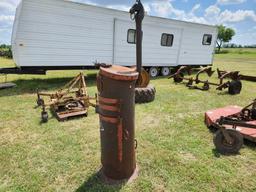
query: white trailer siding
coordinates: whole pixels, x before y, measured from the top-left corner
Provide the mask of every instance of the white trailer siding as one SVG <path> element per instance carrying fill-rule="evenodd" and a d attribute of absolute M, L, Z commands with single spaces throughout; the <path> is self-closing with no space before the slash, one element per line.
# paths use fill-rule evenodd
<path fill-rule="evenodd" d="M 68 66 L 93 66 L 93 62 L 101 62 L 110 63 L 128 66 L 135 65 L 136 58 L 135 49 L 135 44 L 129 44 L 127 41 L 127 33 L 128 29 L 135 29 L 135 23 L 129 19 L 129 13 L 121 11 L 59 0 L 23 0 L 17 9 L 13 31 L 12 42 L 14 57 L 17 66 L 22 67 L 45 67 Z M 155 17 L 146 16 L 143 23 L 143 66 L 173 66 L 190 64 L 197 65 L 207 65 L 212 63 L 212 55 L 214 47 L 214 41 L 216 38 L 216 27 L 173 20 Z M 165 47 L 161 46 L 161 37 L 162 33 L 169 33 L 174 35 L 174 39 L 172 47 Z M 204 34 L 213 34 L 213 39 L 211 45 L 207 46 L 202 45 L 202 39 Z"/>
<path fill-rule="evenodd" d="M 203 45 L 202 42 L 204 34 L 211 34 L 213 33 L 211 29 L 207 29 L 202 30 L 199 28 L 191 28 L 188 30 L 184 30 L 183 35 L 181 46 L 180 56 L 179 63 L 183 63 L 187 65 L 203 65 L 207 64 L 212 63 L 212 57 L 213 57 L 216 38 L 216 34 L 215 37 L 213 35 L 212 45 Z"/>
<path fill-rule="evenodd" d="M 143 55 L 142 53 L 143 59 L 143 66 L 165 66 L 176 65 L 178 56 L 179 45 L 179 41 L 181 37 L 181 29 L 169 27 L 159 26 L 152 24 L 145 23 L 143 26 Z M 130 21 L 116 20 L 115 41 L 115 58 L 114 63 L 122 65 L 135 65 L 136 45 L 127 43 L 127 33 L 128 29 L 134 29 L 134 25 Z M 162 33 L 170 33 L 174 35 L 175 39 L 172 47 L 165 47 L 161 46 L 161 37 Z"/>

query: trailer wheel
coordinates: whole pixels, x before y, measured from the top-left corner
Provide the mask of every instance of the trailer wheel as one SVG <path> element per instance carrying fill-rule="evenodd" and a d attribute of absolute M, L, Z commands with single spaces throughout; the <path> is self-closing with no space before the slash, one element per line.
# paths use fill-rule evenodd
<path fill-rule="evenodd" d="M 228 143 L 225 138 L 222 131 L 220 130 L 217 131 L 214 137 L 213 141 L 216 148 L 219 153 L 224 154 L 237 154 L 243 145 L 243 137 L 240 132 L 237 131 L 233 129 L 225 129 L 225 130 L 230 137 L 231 137 L 232 141 L 231 143 Z"/>
<path fill-rule="evenodd" d="M 45 123 L 48 121 L 48 113 L 46 112 L 42 112 L 41 115 L 42 122 Z"/>
<path fill-rule="evenodd" d="M 240 93 L 242 89 L 242 84 L 240 80 L 232 80 L 230 83 L 228 90 L 229 94 L 232 95 L 240 94 Z"/>
<path fill-rule="evenodd" d="M 165 77 L 170 75 L 171 71 L 169 67 L 162 67 L 161 71 L 161 75 Z"/>
<path fill-rule="evenodd" d="M 154 67 L 151 67 L 149 70 L 150 77 L 154 78 L 158 76 L 159 75 L 159 71 L 158 68 Z"/>
<path fill-rule="evenodd" d="M 179 74 L 174 76 L 174 78 L 173 78 L 175 83 L 181 83 L 183 80 L 184 74 L 183 73 L 179 73 Z"/>
<path fill-rule="evenodd" d="M 156 90 L 154 86 L 153 85 L 149 85 L 145 88 L 135 88 L 135 103 L 140 103 L 138 104 L 144 103 L 148 103 L 154 101 L 155 97 Z"/>

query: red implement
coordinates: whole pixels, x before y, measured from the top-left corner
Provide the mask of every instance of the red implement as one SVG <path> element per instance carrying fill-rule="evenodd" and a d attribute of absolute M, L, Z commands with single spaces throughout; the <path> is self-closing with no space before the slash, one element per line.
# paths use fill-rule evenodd
<path fill-rule="evenodd" d="M 208 111 L 205 114 L 205 122 L 208 127 L 215 126 L 213 125 L 218 122 L 215 122 L 221 118 L 221 117 L 225 117 L 238 114 L 241 112 L 242 108 L 243 107 L 235 106 L 228 106 L 226 107 Z M 236 129 L 238 131 L 242 134 L 244 138 L 254 142 L 256 142 L 256 129 L 241 127 L 237 126 Z M 252 125 L 256 125 L 256 120 L 252 121 L 248 121 L 247 123 Z M 232 126 L 225 126 L 228 128 L 232 128 Z"/>

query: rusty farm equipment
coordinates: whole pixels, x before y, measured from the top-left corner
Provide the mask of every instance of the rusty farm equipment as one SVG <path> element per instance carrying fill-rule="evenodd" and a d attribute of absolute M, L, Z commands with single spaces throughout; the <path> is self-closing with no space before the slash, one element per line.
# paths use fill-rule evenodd
<path fill-rule="evenodd" d="M 0 85 L 0 90 L 4 89 L 8 89 L 11 88 L 16 87 L 16 84 L 8 82 L 7 81 L 7 76 L 5 73 L 4 75 L 0 75 L 0 76 L 4 76 L 4 82 L 1 82 Z"/>
<path fill-rule="evenodd" d="M 87 116 L 88 114 L 88 109 L 90 106 L 95 107 L 96 105 L 97 104 L 93 104 L 90 100 L 96 100 L 96 98 L 90 98 L 87 92 L 86 84 L 85 81 L 83 73 L 80 73 L 80 74 L 55 93 L 50 93 L 38 92 L 37 95 L 37 105 L 42 107 L 41 118 L 42 118 L 42 122 L 47 122 L 48 120 L 48 114 L 47 109 L 50 108 L 53 113 L 57 118 L 60 121 L 66 120 L 72 117 L 83 116 Z M 48 101 L 45 101 L 46 96 L 48 99 Z"/>
<path fill-rule="evenodd" d="M 209 111 L 205 113 L 205 122 L 208 127 L 218 128 L 218 130 L 215 135 L 213 141 L 216 148 L 221 154 L 231 154 L 238 153 L 241 148 L 243 144 L 243 139 L 249 140 L 256 143 L 256 99 L 247 106 L 243 108 L 236 106 L 229 106 L 222 108 Z"/>
<path fill-rule="evenodd" d="M 193 69 L 189 66 L 183 66 L 178 69 L 176 73 L 170 76 L 169 78 L 173 78 L 174 82 L 176 83 L 180 83 L 184 81 L 185 80 L 187 81 L 186 86 L 190 88 L 191 89 L 197 89 L 201 90 L 206 91 L 210 89 L 210 86 L 217 86 L 216 90 L 220 90 L 221 91 L 228 88 L 228 93 L 232 95 L 238 94 L 240 93 L 242 88 L 242 84 L 240 80 L 237 72 L 228 72 L 224 73 L 220 76 L 219 77 L 219 83 L 210 82 L 209 80 L 202 80 L 200 79 L 200 75 L 205 73 L 210 77 L 212 76 L 214 72 L 211 67 L 202 68 L 196 73 L 195 77 L 186 77 L 184 73 L 188 73 L 188 75 L 191 75 Z M 231 81 L 228 81 L 224 82 L 224 80 L 227 76 L 231 78 Z M 199 87 L 198 84 L 203 84 L 203 86 Z"/>
<path fill-rule="evenodd" d="M 230 74 L 237 73 L 237 77 L 238 76 L 240 80 L 244 80 L 249 81 L 256 82 L 256 76 L 242 75 L 242 73 L 241 75 L 239 71 L 235 71 L 231 72 L 233 71 L 230 72 L 222 70 L 217 69 L 218 75 L 219 78 L 225 74 L 229 73 Z M 229 76 L 225 76 L 225 78 L 232 78 Z"/>

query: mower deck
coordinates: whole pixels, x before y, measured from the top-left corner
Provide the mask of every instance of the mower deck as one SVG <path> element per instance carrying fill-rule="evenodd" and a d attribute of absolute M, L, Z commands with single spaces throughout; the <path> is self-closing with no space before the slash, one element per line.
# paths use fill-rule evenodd
<path fill-rule="evenodd" d="M 88 111 L 84 104 L 80 101 L 77 101 L 75 102 L 77 106 L 78 107 L 67 109 L 63 107 L 58 107 L 58 109 L 56 109 L 52 108 L 52 110 L 59 122 L 60 121 L 65 121 L 71 118 L 87 116 L 88 115 Z"/>
<path fill-rule="evenodd" d="M 236 106 L 227 106 L 227 107 L 211 110 L 205 113 L 205 122 L 208 128 L 214 125 L 218 119 L 219 119 L 223 116 L 224 117 L 237 114 L 238 113 L 242 110 L 242 107 Z M 256 142 L 256 129 L 241 127 L 237 127 L 236 130 L 240 132 L 243 135 L 244 139 L 250 140 L 251 141 Z M 256 125 L 256 119 L 255 121 L 251 121 L 247 122 L 249 124 Z M 227 126 L 228 128 L 232 128 L 232 126 Z"/>

